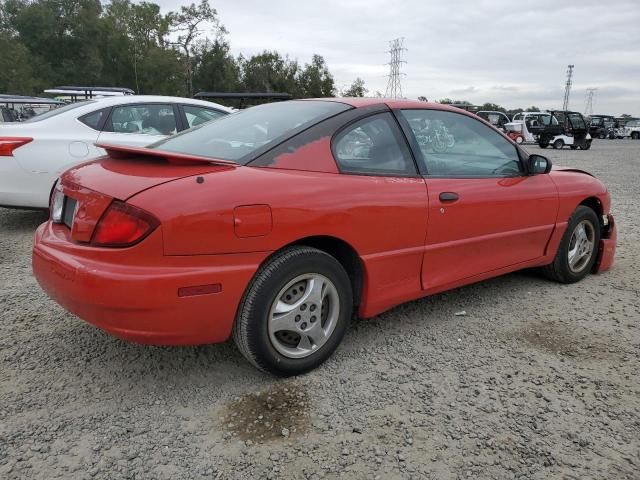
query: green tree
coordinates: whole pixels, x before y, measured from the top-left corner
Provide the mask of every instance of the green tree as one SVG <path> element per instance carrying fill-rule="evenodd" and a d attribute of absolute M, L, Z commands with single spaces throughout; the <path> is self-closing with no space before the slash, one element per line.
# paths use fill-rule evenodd
<path fill-rule="evenodd" d="M 529 112 L 540 112 L 540 109 L 538 107 L 534 106 L 530 106 L 524 111 Z"/>
<path fill-rule="evenodd" d="M 223 40 L 217 39 L 213 42 L 207 39 L 197 46 L 194 64 L 194 91 L 235 91 L 241 88 L 240 83 L 240 66 L 236 60 L 230 53 L 230 45 Z"/>
<path fill-rule="evenodd" d="M 306 64 L 298 78 L 301 91 L 303 97 L 311 98 L 330 97 L 335 94 L 335 89 L 334 80 L 323 57 L 314 53 L 310 64 Z"/>
<path fill-rule="evenodd" d="M 16 39 L 12 38 L 5 32 L 0 32 L 0 66 L 0 92 L 4 93 L 27 94 L 34 94 L 41 89 L 42 83 L 37 77 L 32 66 L 30 54 L 27 48 Z"/>
<path fill-rule="evenodd" d="M 260 54 L 252 56 L 249 59 L 239 58 L 239 63 L 242 73 L 242 85 L 245 90 L 256 92 L 260 91 L 289 93 L 296 97 L 301 96 L 301 90 L 298 79 L 300 74 L 300 70 L 298 62 L 282 56 L 277 52 L 264 51 Z"/>
<path fill-rule="evenodd" d="M 197 6 L 194 2 L 188 6 L 182 6 L 179 12 L 173 12 L 168 15 L 172 31 L 178 34 L 177 40 L 172 44 L 181 52 L 183 60 L 185 72 L 187 91 L 189 96 L 193 96 L 193 57 L 196 53 L 195 49 L 197 42 L 205 31 L 212 31 L 218 36 L 222 36 L 226 31 L 223 26 L 219 23 L 216 10 L 211 7 L 208 0 L 201 0 Z M 208 23 L 211 27 L 205 29 Z"/>
<path fill-rule="evenodd" d="M 349 88 L 343 91 L 342 94 L 343 97 L 364 97 L 368 91 L 365 87 L 365 81 L 358 77 L 354 81 Z"/>

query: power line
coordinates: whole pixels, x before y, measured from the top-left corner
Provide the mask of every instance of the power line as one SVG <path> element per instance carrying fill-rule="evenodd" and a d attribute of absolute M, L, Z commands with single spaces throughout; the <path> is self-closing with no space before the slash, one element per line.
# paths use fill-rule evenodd
<path fill-rule="evenodd" d="M 585 115 L 590 116 L 593 114 L 593 101 L 595 93 L 597 90 L 597 88 L 587 88 L 586 91 L 585 109 L 584 112 Z"/>
<path fill-rule="evenodd" d="M 390 68 L 389 78 L 385 94 L 386 97 L 391 98 L 403 98 L 401 82 L 401 76 L 404 75 L 400 70 L 401 64 L 406 63 L 406 61 L 402 60 L 402 53 L 407 50 L 403 45 L 404 41 L 404 38 L 398 38 L 389 42 L 390 46 L 390 50 L 386 53 L 390 53 L 390 61 L 388 64 Z"/>
<path fill-rule="evenodd" d="M 569 100 L 570 92 L 572 84 L 572 78 L 574 66 L 573 64 L 569 64 L 567 70 L 567 77 L 564 96 L 563 106 L 563 110 L 568 110 L 569 104 Z"/>

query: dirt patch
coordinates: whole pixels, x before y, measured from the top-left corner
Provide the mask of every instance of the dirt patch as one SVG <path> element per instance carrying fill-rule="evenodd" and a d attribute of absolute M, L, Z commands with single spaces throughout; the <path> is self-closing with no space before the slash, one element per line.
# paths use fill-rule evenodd
<path fill-rule="evenodd" d="M 268 389 L 243 395 L 226 407 L 224 415 L 221 419 L 222 425 L 227 434 L 245 441 L 262 442 L 277 439 L 284 439 L 296 436 L 307 431 L 310 425 L 310 402 L 306 390 L 303 385 L 295 382 L 283 382 L 274 385 Z"/>
<path fill-rule="evenodd" d="M 589 331 L 576 329 L 571 330 L 567 327 L 546 321 L 539 321 L 527 326 L 518 333 L 526 342 L 536 348 L 553 354 L 577 358 L 582 360 L 609 359 L 616 360 L 624 355 L 624 351 L 618 347 L 607 345 L 602 338 Z"/>
<path fill-rule="evenodd" d="M 578 344 L 575 338 L 571 333 L 551 322 L 540 321 L 526 326 L 521 333 L 522 338 L 534 347 L 554 354 L 576 356 L 580 351 Z"/>

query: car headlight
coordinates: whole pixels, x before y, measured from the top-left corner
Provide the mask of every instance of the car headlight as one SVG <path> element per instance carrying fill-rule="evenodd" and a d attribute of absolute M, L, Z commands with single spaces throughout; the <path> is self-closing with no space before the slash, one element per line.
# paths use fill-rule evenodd
<path fill-rule="evenodd" d="M 55 188 L 52 197 L 50 209 L 51 220 L 55 223 L 62 223 L 62 219 L 64 200 L 64 194 L 61 188 L 58 183 Z"/>

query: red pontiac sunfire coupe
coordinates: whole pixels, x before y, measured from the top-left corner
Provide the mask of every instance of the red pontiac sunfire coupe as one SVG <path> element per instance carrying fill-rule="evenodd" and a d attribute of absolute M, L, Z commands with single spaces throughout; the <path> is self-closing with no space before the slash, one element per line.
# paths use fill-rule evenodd
<path fill-rule="evenodd" d="M 36 230 L 32 267 L 40 284 L 53 299 L 81 318 L 122 339 L 151 344 L 176 345 L 224 342 L 232 335 L 241 352 L 257 367 L 279 375 L 298 374 L 320 365 L 338 346 L 355 310 L 360 317 L 372 317 L 400 303 L 523 268 L 538 267 L 550 278 L 567 284 L 612 266 L 617 236 L 606 186 L 589 174 L 575 169 L 552 168 L 549 159 L 528 153 L 478 117 L 444 105 L 408 101 L 344 98 L 282 102 L 254 107 L 195 128 L 145 148 L 103 145 L 109 156 L 68 170 L 52 192 L 50 220 Z"/>

